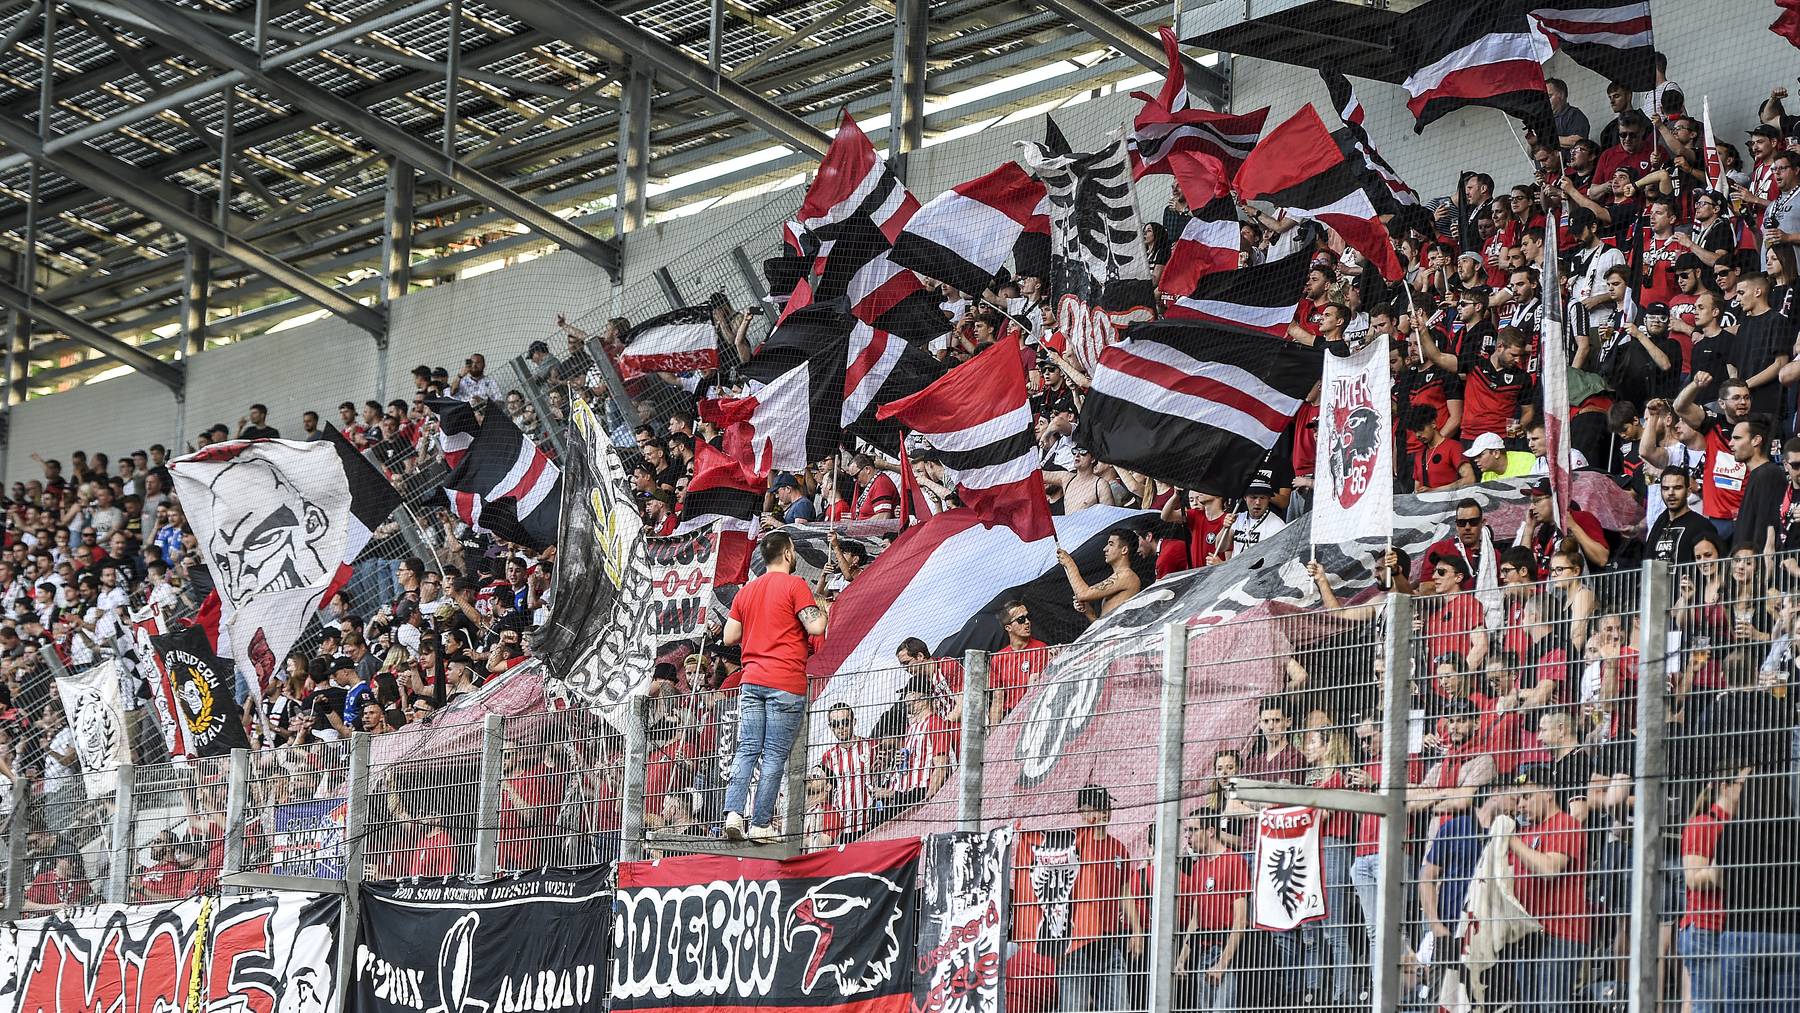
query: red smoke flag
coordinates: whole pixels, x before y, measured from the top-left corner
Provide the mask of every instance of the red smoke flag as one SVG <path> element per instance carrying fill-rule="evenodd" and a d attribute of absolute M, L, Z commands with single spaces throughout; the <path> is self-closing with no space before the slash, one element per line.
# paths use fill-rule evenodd
<path fill-rule="evenodd" d="M 958 497 L 978 515 L 985 526 L 1010 526 L 1026 543 L 1055 535 L 1040 467 L 1019 344 L 1017 338 L 997 342 L 915 394 L 880 406 L 877 418 L 894 419 L 916 431 L 934 448 Z"/>

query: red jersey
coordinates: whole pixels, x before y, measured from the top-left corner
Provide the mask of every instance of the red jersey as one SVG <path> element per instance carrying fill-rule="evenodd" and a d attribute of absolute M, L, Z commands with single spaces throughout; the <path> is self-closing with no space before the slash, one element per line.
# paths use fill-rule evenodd
<path fill-rule="evenodd" d="M 1292 472 L 1295 477 L 1313 476 L 1316 467 L 1317 427 L 1320 414 L 1319 405 L 1309 402 L 1302 402 L 1295 416 L 1292 459 Z"/>
<path fill-rule="evenodd" d="M 1569 859 L 1561 873 L 1546 876 L 1534 874 L 1519 857 L 1509 856 L 1515 875 L 1515 894 L 1527 911 L 1539 920 L 1548 934 L 1577 943 L 1586 943 L 1590 936 L 1585 885 L 1586 855 L 1586 833 L 1567 813 L 1559 811 L 1542 823 L 1523 827 L 1519 831 L 1526 845 L 1534 851 L 1566 855 Z"/>
<path fill-rule="evenodd" d="M 1683 829 L 1681 840 L 1681 853 L 1683 857 L 1694 855 L 1712 862 L 1721 833 L 1731 816 L 1715 804 L 1708 812 L 1697 817 Z M 1681 929 L 1691 927 L 1709 931 L 1722 931 L 1725 926 L 1725 910 L 1719 889 L 1699 889 L 1689 886 L 1685 892 L 1684 916 L 1680 924 Z"/>
<path fill-rule="evenodd" d="M 1427 646 L 1427 657 L 1434 658 L 1447 654 L 1466 656 L 1470 650 L 1471 632 L 1484 627 L 1486 611 L 1471 593 L 1457 593 L 1444 598 L 1439 608 L 1425 615 L 1423 625 L 1423 633 Z"/>
<path fill-rule="evenodd" d="M 1527 402 L 1533 386 L 1529 375 L 1521 368 L 1497 369 L 1489 358 L 1483 357 L 1475 361 L 1464 378 L 1463 389 L 1464 413 L 1459 433 L 1460 438 L 1471 439 L 1483 433 L 1492 432 L 1505 435 L 1508 425 L 1518 416 L 1520 405 Z"/>
<path fill-rule="evenodd" d="M 1630 173 L 1633 183 L 1655 170 L 1662 160 L 1656 143 L 1649 143 L 1639 150 L 1631 152 L 1618 144 L 1600 153 L 1593 179 L 1597 182 L 1607 182 L 1618 168 L 1624 168 Z"/>
<path fill-rule="evenodd" d="M 825 749 L 818 763 L 833 776 L 830 810 L 838 815 L 841 827 L 860 834 L 869 820 L 872 804 L 872 773 L 875 765 L 873 745 L 868 739 L 854 738 L 835 742 Z"/>
<path fill-rule="evenodd" d="M 1464 462 L 1465 445 L 1458 440 L 1444 439 L 1434 447 L 1423 449 L 1413 456 L 1415 484 L 1421 489 L 1434 489 L 1450 486 L 1460 479 L 1460 468 Z"/>
<path fill-rule="evenodd" d="M 1728 442 L 1730 427 L 1722 416 L 1709 412 L 1703 424 L 1706 447 L 1703 465 L 1702 488 L 1702 513 L 1708 518 L 1718 520 L 1732 520 L 1737 517 L 1742 500 L 1748 469 L 1747 464 L 1736 461 Z"/>
<path fill-rule="evenodd" d="M 412 877 L 438 877 L 455 875 L 457 866 L 457 852 L 455 842 L 443 827 L 435 827 L 417 842 L 405 875 Z"/>
<path fill-rule="evenodd" d="M 885 474 L 877 474 L 868 486 L 856 489 L 853 497 L 852 515 L 855 520 L 868 519 L 880 516 L 897 517 L 900 499 L 899 492 L 893 481 Z"/>
<path fill-rule="evenodd" d="M 1045 670 L 1049 662 L 1048 644 L 1032 638 L 1024 648 L 1015 648 L 1009 645 L 993 653 L 989 660 L 989 690 L 1002 693 L 1002 712 L 1009 712 L 1016 707 L 1035 678 Z"/>
<path fill-rule="evenodd" d="M 1169 573 L 1206 565 L 1206 556 L 1213 554 L 1228 556 L 1231 546 L 1228 528 L 1232 515 L 1222 511 L 1217 518 L 1207 518 L 1203 508 L 1191 508 L 1184 511 L 1184 520 L 1187 536 L 1185 543 L 1177 539 L 1164 539 L 1159 551 L 1156 574 L 1159 579 Z M 1171 542 L 1178 548 L 1171 552 Z"/>
<path fill-rule="evenodd" d="M 1687 251 L 1687 247 L 1678 242 L 1673 233 L 1668 237 L 1660 239 L 1653 235 L 1645 236 L 1641 256 L 1641 293 L 1638 298 L 1639 305 L 1646 306 L 1655 303 L 1671 304 L 1680 293 L 1675 276 L 1674 266 L 1678 257 Z"/>
<path fill-rule="evenodd" d="M 743 626 L 742 654 L 744 683 L 765 686 L 804 696 L 807 689 L 805 667 L 810 651 L 809 639 L 798 617 L 799 613 L 816 605 L 810 589 L 804 580 L 790 573 L 768 572 L 750 581 L 733 600 L 729 615 Z"/>
<path fill-rule="evenodd" d="M 1234 924 L 1233 908 L 1235 900 L 1248 897 L 1249 883 L 1247 866 L 1242 856 L 1228 851 L 1216 854 L 1196 856 L 1190 871 L 1179 888 L 1185 890 L 1190 882 L 1197 895 L 1195 903 L 1195 926 L 1199 931 L 1216 932 L 1229 930 Z"/>

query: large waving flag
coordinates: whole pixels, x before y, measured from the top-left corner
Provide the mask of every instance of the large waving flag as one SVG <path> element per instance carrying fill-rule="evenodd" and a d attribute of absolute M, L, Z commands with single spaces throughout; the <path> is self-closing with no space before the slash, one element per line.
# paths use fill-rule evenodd
<path fill-rule="evenodd" d="M 1418 193 L 1401 179 L 1397 172 L 1377 151 L 1365 125 L 1365 111 L 1346 76 L 1334 71 L 1321 70 L 1321 75 L 1326 84 L 1334 106 L 1344 127 L 1342 132 L 1333 132 L 1347 158 L 1354 157 L 1362 161 L 1374 183 L 1365 187 L 1377 209 L 1383 213 L 1393 213 L 1402 205 L 1420 204 Z"/>
<path fill-rule="evenodd" d="M 643 372 L 667 372 L 676 373 L 717 368 L 719 363 L 717 331 L 710 306 L 680 308 L 644 321 L 633 327 L 624 338 L 625 348 L 621 358 L 621 366 L 629 366 Z"/>
<path fill-rule="evenodd" d="M 978 294 L 986 290 L 1027 227 L 1040 222 L 1047 233 L 1049 219 L 1037 210 L 1047 197 L 1044 184 L 1031 178 L 1017 163 L 1008 162 L 992 172 L 951 189 L 923 206 L 909 221 L 894 244 L 891 258 L 897 265 L 949 284 L 962 292 Z"/>
<path fill-rule="evenodd" d="M 1362 184 L 1367 169 L 1346 159 L 1312 106 L 1308 104 L 1268 134 L 1239 169 L 1234 186 L 1244 201 L 1262 199 L 1284 209 L 1296 217 L 1314 220 L 1335 230 L 1390 282 L 1405 274 L 1389 236 Z"/>
<path fill-rule="evenodd" d="M 1167 320 L 1133 326 L 1126 338 L 1105 350 L 1096 368 L 1077 430 L 1098 459 L 1173 484 L 1231 498 L 1240 497 L 1270 449 L 1290 423 L 1322 370 L 1319 349 L 1263 335 L 1230 332 L 1189 321 Z"/>
<path fill-rule="evenodd" d="M 1541 0 L 1433 0 L 1409 13 L 1399 22 L 1395 50 L 1403 65 L 1412 69 L 1403 85 L 1411 97 L 1407 105 L 1415 117 L 1415 132 L 1453 111 L 1469 106 L 1485 106 L 1500 109 L 1533 128 L 1554 120 L 1546 91 L 1542 64 L 1553 55 L 1553 46 L 1530 12 Z"/>
<path fill-rule="evenodd" d="M 560 470 L 503 412 L 489 410 L 469 450 L 445 482 L 445 493 L 455 514 L 477 530 L 490 532 L 499 538 L 537 550 L 555 544 L 561 505 Z"/>
<path fill-rule="evenodd" d="M 1295 320 L 1307 273 L 1311 265 L 1310 251 L 1302 249 L 1267 263 L 1201 276 L 1190 291 L 1177 297 L 1166 313 L 1171 318 L 1183 318 L 1240 329 L 1252 330 L 1278 338 L 1285 337 L 1289 326 Z"/>
<path fill-rule="evenodd" d="M 176 490 L 216 585 L 221 625 L 238 668 L 265 684 L 283 662 L 313 614 L 351 577 L 351 565 L 401 501 L 391 484 L 336 431 L 328 427 L 326 440 L 305 443 L 283 440 L 227 441 L 170 462 Z"/>
<path fill-rule="evenodd" d="M 677 535 L 701 530 L 712 524 L 719 524 L 719 553 L 715 580 L 721 584 L 743 583 L 747 579 L 751 544 L 755 537 L 768 483 L 766 475 L 757 473 L 725 452 L 703 442 L 695 442 L 694 473 L 683 496 Z"/>
<path fill-rule="evenodd" d="M 1158 96 L 1133 91 L 1132 95 L 1145 103 L 1134 120 L 1129 142 L 1133 179 L 1157 173 L 1172 174 L 1191 207 L 1198 207 L 1225 191 L 1231 176 L 1256 144 L 1268 113 L 1268 107 L 1241 115 L 1193 108 L 1186 89 L 1184 69 L 1175 33 L 1165 26 L 1159 31 L 1170 71 Z"/>
<path fill-rule="evenodd" d="M 976 513 L 984 524 L 1011 526 L 1027 543 L 1054 534 L 1035 440 L 1025 372 L 1017 338 L 996 342 L 919 392 L 879 407 L 878 419 L 895 419 L 918 433 L 937 451 L 948 481 L 954 484 L 959 499 Z"/>
<path fill-rule="evenodd" d="M 1618 82 L 1634 92 L 1650 92 L 1655 86 L 1654 45 L 1650 0 L 1540 0 L 1530 14 L 1552 45 L 1568 55 L 1574 62 L 1600 75 L 1605 80 Z"/>

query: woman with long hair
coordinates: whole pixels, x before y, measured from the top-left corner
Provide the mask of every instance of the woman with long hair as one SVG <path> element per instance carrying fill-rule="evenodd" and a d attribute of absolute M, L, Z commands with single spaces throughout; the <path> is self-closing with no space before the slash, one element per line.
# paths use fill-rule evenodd
<path fill-rule="evenodd" d="M 1724 1000 L 1723 963 L 1718 944 L 1725 925 L 1725 908 L 1723 899 L 1724 871 L 1713 862 L 1717 844 L 1726 824 L 1734 817 L 1750 768 L 1745 768 L 1705 784 L 1697 794 L 1681 836 L 1681 876 L 1685 891 L 1682 918 L 1678 926 L 1677 951 L 1682 961 L 1684 998 L 1691 1013 L 1718 1013 Z"/>
<path fill-rule="evenodd" d="M 1352 813 L 1324 811 L 1322 832 L 1323 856 L 1322 880 L 1327 896 L 1328 919 L 1303 925 L 1300 930 L 1304 961 L 1304 1006 L 1325 1005 L 1326 984 L 1324 950 L 1328 946 L 1331 956 L 1330 1005 L 1346 1006 L 1356 991 L 1351 980 L 1355 964 L 1348 922 L 1353 906 L 1350 870 L 1354 855 L 1355 819 Z M 1348 735 L 1325 710 L 1309 711 L 1301 739 L 1301 752 L 1307 763 L 1305 783 L 1311 787 L 1343 789 L 1351 786 L 1346 773 L 1352 769 L 1354 760 Z"/>

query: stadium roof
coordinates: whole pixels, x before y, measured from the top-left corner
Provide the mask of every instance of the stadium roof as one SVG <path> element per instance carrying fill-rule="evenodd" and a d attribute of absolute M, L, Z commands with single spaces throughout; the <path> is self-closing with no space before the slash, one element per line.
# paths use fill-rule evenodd
<path fill-rule="evenodd" d="M 1068 61 L 1107 46 L 1148 67 L 1160 62 L 1152 27 L 1168 15 L 1161 0 L 1054 0 L 1046 5 L 970 0 L 847 0 L 309 0 L 4 0 L 0 5 L 0 238 L 19 259 L 33 228 L 34 292 L 0 269 L 0 302 L 17 309 L 27 300 L 44 331 L 30 351 L 31 389 L 49 389 L 125 362 L 153 373 L 185 347 L 178 326 L 196 273 L 211 283 L 202 302 L 231 315 L 206 323 L 213 340 L 244 336 L 320 307 L 380 336 L 384 327 L 384 240 L 395 217 L 412 240 L 412 282 L 424 284 L 530 242 L 573 249 L 605 270 L 617 270 L 612 204 L 621 179 L 618 140 L 633 84 L 651 91 L 645 185 L 785 144 L 793 154 L 737 167 L 649 196 L 650 215 L 784 176 L 813 160 L 840 108 L 865 116 L 888 112 L 896 71 L 924 73 L 932 95 L 993 84 L 1034 69 L 1067 64 L 1063 72 L 924 118 L 922 92 L 910 108 L 932 133 L 1096 86 L 1095 66 Z M 930 6 L 925 47 L 896 24 Z M 1195 92 L 1223 95 L 1220 76 L 1189 66 Z"/>

